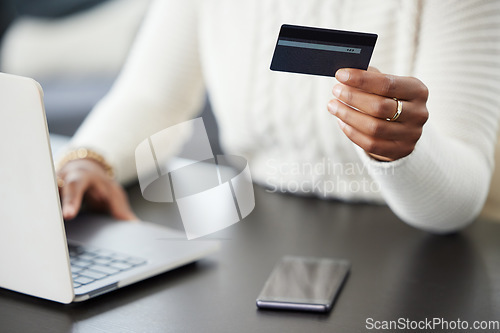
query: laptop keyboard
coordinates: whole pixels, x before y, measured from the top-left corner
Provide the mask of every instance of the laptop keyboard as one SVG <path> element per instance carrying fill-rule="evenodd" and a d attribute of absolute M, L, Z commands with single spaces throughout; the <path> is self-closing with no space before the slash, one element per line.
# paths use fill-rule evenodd
<path fill-rule="evenodd" d="M 78 245 L 68 245 L 72 271 L 73 283 L 75 290 L 80 287 L 87 285 L 93 282 L 131 269 L 146 263 L 145 259 L 130 256 L 103 249 L 96 249 Z"/>

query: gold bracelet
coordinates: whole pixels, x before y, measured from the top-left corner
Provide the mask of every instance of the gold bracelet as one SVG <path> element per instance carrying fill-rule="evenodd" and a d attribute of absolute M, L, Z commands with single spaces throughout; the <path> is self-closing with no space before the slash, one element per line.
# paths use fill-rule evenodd
<path fill-rule="evenodd" d="M 57 164 L 57 170 L 59 170 L 71 161 L 81 159 L 89 159 L 96 162 L 101 166 L 102 166 L 106 173 L 110 178 L 114 178 L 114 171 L 111 165 L 106 162 L 105 158 L 101 155 L 92 150 L 82 147 L 69 152 L 61 158 Z"/>

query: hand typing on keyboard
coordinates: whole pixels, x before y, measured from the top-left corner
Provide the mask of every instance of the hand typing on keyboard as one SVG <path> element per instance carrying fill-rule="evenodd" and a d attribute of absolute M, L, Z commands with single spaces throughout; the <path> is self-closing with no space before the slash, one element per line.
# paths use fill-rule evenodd
<path fill-rule="evenodd" d="M 114 217 L 121 220 L 139 220 L 132 211 L 125 192 L 121 185 L 111 178 L 99 164 L 89 159 L 77 159 L 67 163 L 57 172 L 59 189 L 62 202 L 62 210 L 64 219 L 70 220 L 76 217 L 81 207 L 82 201 L 85 198 L 90 207 L 95 210 L 107 211 Z"/>

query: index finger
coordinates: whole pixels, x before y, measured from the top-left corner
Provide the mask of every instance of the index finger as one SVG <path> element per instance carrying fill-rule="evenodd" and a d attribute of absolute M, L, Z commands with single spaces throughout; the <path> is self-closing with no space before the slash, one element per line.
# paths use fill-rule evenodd
<path fill-rule="evenodd" d="M 62 199 L 62 211 L 64 219 L 70 220 L 74 218 L 78 213 L 80 209 L 84 194 L 88 184 L 82 182 L 75 179 L 71 179 L 65 183 L 63 187 L 60 188 L 60 191 Z"/>
<path fill-rule="evenodd" d="M 427 99 L 428 93 L 426 86 L 419 80 L 415 78 L 398 76 L 370 71 L 366 71 L 358 69 L 346 68 L 337 71 L 335 75 L 336 79 L 342 83 L 362 90 L 367 92 L 386 97 L 397 98 L 402 100 Z"/>

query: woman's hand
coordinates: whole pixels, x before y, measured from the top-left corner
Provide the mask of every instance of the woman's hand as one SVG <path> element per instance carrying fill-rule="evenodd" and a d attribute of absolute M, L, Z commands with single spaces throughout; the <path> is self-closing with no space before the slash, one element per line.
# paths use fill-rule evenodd
<path fill-rule="evenodd" d="M 428 118 L 426 103 L 428 96 L 428 88 L 419 80 L 412 77 L 402 77 L 380 73 L 378 70 L 371 68 L 367 71 L 356 69 L 341 69 L 337 71 L 336 77 L 339 82 L 333 89 L 333 94 L 336 98 L 327 103 L 329 112 L 337 117 L 342 130 L 349 139 L 362 148 L 375 159 L 383 161 L 393 161 L 409 155 L 413 150 L 421 135 L 423 126 Z M 387 121 L 396 114 L 398 104 L 395 98 L 402 102 L 402 112 L 396 121 Z"/>
<path fill-rule="evenodd" d="M 137 218 L 130 208 L 127 197 L 123 188 L 107 174 L 103 167 L 98 163 L 89 159 L 79 159 L 68 162 L 57 172 L 60 196 L 62 201 L 62 210 L 64 219 L 73 219 L 78 213 L 84 200 L 92 210 L 107 211 L 114 217 L 123 220 L 137 220 Z"/>

